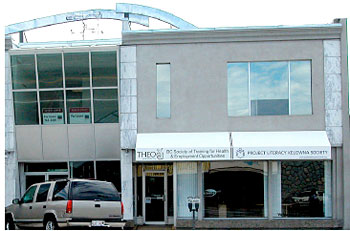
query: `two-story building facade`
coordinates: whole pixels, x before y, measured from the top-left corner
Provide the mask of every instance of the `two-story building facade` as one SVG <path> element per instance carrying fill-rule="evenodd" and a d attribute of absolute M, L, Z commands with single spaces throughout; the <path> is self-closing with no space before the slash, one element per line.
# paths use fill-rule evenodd
<path fill-rule="evenodd" d="M 332 24 L 320 25 L 201 29 L 188 27 L 181 29 L 136 31 L 129 30 L 126 23 L 120 40 L 99 40 L 82 42 L 21 44 L 17 47 L 7 47 L 6 54 L 6 203 L 22 195 L 31 183 L 59 178 L 93 178 L 112 181 L 121 193 L 125 209 L 124 217 L 130 226 L 148 224 L 173 225 L 178 228 L 192 228 L 192 214 L 188 208 L 188 197 L 196 197 L 201 201 L 196 216 L 196 228 L 265 228 L 269 229 L 296 228 L 349 228 L 350 173 L 347 167 L 350 162 L 349 115 L 346 19 L 335 20 Z M 127 17 L 131 20 L 133 11 L 131 6 Z"/>

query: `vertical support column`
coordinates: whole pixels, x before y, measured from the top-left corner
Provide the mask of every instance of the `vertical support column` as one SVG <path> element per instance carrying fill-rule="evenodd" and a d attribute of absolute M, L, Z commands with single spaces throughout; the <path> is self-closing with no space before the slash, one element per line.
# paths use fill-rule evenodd
<path fill-rule="evenodd" d="M 10 56 L 8 52 L 12 47 L 11 37 L 7 36 L 5 39 L 5 180 L 6 184 L 5 191 L 5 206 L 10 205 L 13 198 L 19 198 L 20 194 L 19 192 L 18 165 L 16 149 L 15 132 L 15 128 L 13 102 L 12 88 L 11 73 Z"/>
<path fill-rule="evenodd" d="M 132 159 L 133 151 L 131 150 L 121 150 L 121 184 L 122 200 L 124 207 L 124 219 L 127 220 L 133 220 L 133 191 L 132 170 Z"/>
<path fill-rule="evenodd" d="M 124 220 L 133 220 L 133 185 L 132 164 L 133 156 L 135 154 L 137 127 L 137 111 L 136 68 L 136 46 L 126 46 L 120 48 L 120 84 L 119 89 L 120 101 L 120 115 L 121 147 L 121 166 L 122 198 L 125 210 L 124 215 Z"/>

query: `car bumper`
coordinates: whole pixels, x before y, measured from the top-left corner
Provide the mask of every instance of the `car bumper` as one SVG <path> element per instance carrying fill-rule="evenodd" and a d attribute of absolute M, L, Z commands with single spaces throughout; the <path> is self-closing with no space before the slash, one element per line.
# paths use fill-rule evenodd
<path fill-rule="evenodd" d="M 60 227 L 99 227 L 99 226 L 92 226 L 92 220 L 90 219 L 72 219 L 64 222 L 59 222 L 58 225 Z M 125 222 L 120 219 L 110 219 L 108 220 L 104 220 L 104 224 L 105 225 L 101 226 L 100 227 L 113 227 L 122 228 L 125 226 L 126 222 Z M 95 219 L 98 220 L 102 220 L 104 219 Z"/>

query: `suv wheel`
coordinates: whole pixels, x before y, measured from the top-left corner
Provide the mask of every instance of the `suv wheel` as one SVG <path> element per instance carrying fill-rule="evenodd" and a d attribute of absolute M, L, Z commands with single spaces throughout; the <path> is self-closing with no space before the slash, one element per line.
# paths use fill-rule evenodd
<path fill-rule="evenodd" d="M 5 230 L 14 230 L 15 228 L 14 222 L 13 221 L 11 217 L 9 216 L 7 216 L 6 219 L 5 226 Z"/>
<path fill-rule="evenodd" d="M 45 230 L 54 230 L 58 229 L 57 223 L 55 219 L 51 217 L 50 217 L 46 219 L 44 223 L 44 226 Z"/>

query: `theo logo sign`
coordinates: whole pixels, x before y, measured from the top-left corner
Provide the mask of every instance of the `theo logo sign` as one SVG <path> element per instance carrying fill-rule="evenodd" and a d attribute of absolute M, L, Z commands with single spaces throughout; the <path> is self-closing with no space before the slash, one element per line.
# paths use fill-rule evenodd
<path fill-rule="evenodd" d="M 236 157 L 241 158 L 245 157 L 245 152 L 242 148 L 240 148 L 237 150 L 236 151 L 235 155 L 236 153 Z"/>
<path fill-rule="evenodd" d="M 162 160 L 164 159 L 164 155 L 163 148 L 159 149 L 156 150 L 158 151 L 141 152 L 137 152 L 137 157 L 140 159 L 149 159 Z"/>

